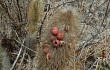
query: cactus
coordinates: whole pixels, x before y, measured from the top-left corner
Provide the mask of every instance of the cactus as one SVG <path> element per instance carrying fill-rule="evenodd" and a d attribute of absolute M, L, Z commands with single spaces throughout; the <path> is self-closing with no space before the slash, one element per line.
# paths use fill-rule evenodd
<path fill-rule="evenodd" d="M 30 33 L 34 33 L 37 29 L 37 24 L 43 11 L 43 2 L 45 1 L 41 0 L 32 0 L 29 6 L 28 13 L 27 12 L 28 16 L 29 24 L 28 23 L 27 29 Z"/>
<path fill-rule="evenodd" d="M 6 50 L 7 49 L 4 49 L 0 44 L 0 63 L 1 69 L 0 70 L 9 70 L 11 67 L 10 59 Z"/>
<path fill-rule="evenodd" d="M 36 59 L 38 62 L 38 70 L 67 70 L 67 67 L 70 69 L 68 70 L 72 70 L 71 67 L 73 67 L 73 63 L 74 64 L 73 62 L 70 66 L 69 64 L 69 67 L 67 65 L 69 63 L 70 65 L 71 61 L 71 59 L 74 60 L 70 57 L 74 57 L 74 53 L 75 47 L 78 39 L 77 35 L 78 36 L 80 31 L 79 28 L 79 19 L 76 12 L 73 12 L 73 10 L 67 9 L 63 8 L 65 9 L 59 9 L 57 13 L 56 13 L 48 19 L 50 20 L 46 22 L 43 26 L 44 30 L 42 30 L 41 39 L 42 44 L 39 48 L 38 46 L 39 51 L 38 49 L 38 55 L 37 53 L 38 58 Z M 54 34 L 51 33 L 52 28 L 54 27 L 56 26 L 60 29 L 58 30 L 64 33 L 64 39 L 60 42 L 63 43 L 59 46 L 61 47 L 55 48 L 50 41 L 50 37 Z M 51 51 L 50 50 L 51 56 L 48 60 L 47 55 L 44 54 L 43 49 L 43 45 L 45 45 L 45 43 L 49 45 L 50 46 L 49 48 Z"/>

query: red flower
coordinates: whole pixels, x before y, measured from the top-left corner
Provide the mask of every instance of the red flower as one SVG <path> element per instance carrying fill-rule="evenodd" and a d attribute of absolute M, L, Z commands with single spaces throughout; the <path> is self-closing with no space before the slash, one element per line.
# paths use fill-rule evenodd
<path fill-rule="evenodd" d="M 64 36 L 64 33 L 60 33 L 62 32 L 58 33 L 57 38 L 59 40 L 63 40 Z"/>
<path fill-rule="evenodd" d="M 57 36 L 57 35 L 59 31 L 58 27 L 54 26 L 56 27 L 53 27 L 52 32 L 53 35 Z"/>
<path fill-rule="evenodd" d="M 58 40 L 54 40 L 53 42 L 53 46 L 57 48 L 60 44 L 60 41 Z"/>

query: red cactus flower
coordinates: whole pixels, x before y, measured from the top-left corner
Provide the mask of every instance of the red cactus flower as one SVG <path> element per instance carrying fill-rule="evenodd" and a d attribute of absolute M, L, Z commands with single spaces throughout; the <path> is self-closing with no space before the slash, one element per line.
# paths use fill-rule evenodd
<path fill-rule="evenodd" d="M 64 36 L 64 33 L 60 33 L 62 32 L 58 33 L 57 38 L 59 40 L 63 40 Z"/>
<path fill-rule="evenodd" d="M 55 37 L 56 35 L 57 37 L 57 35 L 59 31 L 58 27 L 55 26 L 54 28 L 53 26 L 52 33 Z"/>
<path fill-rule="evenodd" d="M 54 40 L 53 42 L 53 46 L 57 48 L 60 44 L 60 41 L 58 40 Z"/>

